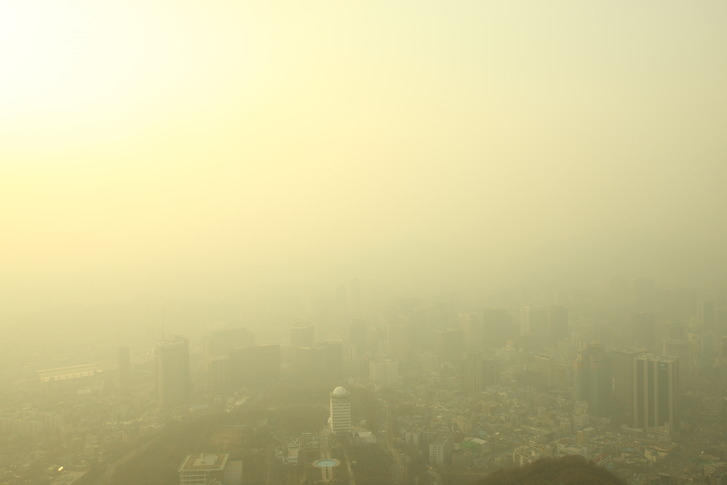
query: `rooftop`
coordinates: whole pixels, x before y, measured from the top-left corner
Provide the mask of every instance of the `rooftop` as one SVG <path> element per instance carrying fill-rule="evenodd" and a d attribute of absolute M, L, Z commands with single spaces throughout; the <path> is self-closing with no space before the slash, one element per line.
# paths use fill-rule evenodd
<path fill-rule="evenodd" d="M 333 390 L 332 395 L 337 396 L 345 396 L 349 395 L 349 393 L 344 387 L 340 386 L 338 386 Z"/>
<path fill-rule="evenodd" d="M 187 455 L 178 470 L 178 472 L 191 471 L 221 471 L 224 469 L 230 454 L 201 453 L 197 453 L 199 454 Z"/>

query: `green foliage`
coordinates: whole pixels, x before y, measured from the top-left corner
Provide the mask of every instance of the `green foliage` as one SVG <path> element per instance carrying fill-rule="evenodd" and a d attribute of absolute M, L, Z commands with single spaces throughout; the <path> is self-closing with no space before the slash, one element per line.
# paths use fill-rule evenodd
<path fill-rule="evenodd" d="M 605 469 L 597 466 L 583 458 L 578 456 L 568 456 L 559 458 L 545 458 L 528 465 L 522 467 L 498 471 L 486 477 L 477 483 L 477 485 L 626 485 L 626 482 Z"/>

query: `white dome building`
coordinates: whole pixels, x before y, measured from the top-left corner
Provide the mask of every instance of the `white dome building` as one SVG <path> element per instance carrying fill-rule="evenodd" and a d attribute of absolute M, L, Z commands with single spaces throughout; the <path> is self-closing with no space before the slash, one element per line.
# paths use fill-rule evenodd
<path fill-rule="evenodd" d="M 351 434 L 351 414 L 350 393 L 344 387 L 338 386 L 330 393 L 330 413 L 328 423 L 330 429 L 335 435 Z"/>

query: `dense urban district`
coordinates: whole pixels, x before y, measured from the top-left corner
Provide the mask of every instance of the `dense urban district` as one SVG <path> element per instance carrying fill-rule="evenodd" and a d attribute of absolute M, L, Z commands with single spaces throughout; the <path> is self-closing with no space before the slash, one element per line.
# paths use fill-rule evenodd
<path fill-rule="evenodd" d="M 727 483 L 727 292 L 658 287 L 651 280 L 635 280 L 626 285 L 594 291 L 542 296 L 519 294 L 481 301 L 452 294 L 424 297 L 393 297 L 367 307 L 358 287 L 340 289 L 306 321 L 291 321 L 282 343 L 258 343 L 252 326 L 239 321 L 208 330 L 201 339 L 169 334 L 149 344 L 101 350 L 94 361 L 66 355 L 62 365 L 49 352 L 3 366 L 0 390 L 0 484 L 100 485 L 146 484 L 293 485 L 320 483 L 356 485 L 467 484 L 497 470 L 528 464 L 545 457 L 580 455 L 633 484 Z"/>

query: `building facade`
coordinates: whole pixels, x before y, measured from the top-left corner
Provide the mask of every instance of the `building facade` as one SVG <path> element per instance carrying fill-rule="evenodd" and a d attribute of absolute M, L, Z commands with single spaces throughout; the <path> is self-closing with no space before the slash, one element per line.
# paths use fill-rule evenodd
<path fill-rule="evenodd" d="M 679 363 L 677 357 L 659 356 L 652 354 L 642 354 L 634 359 L 634 427 L 646 429 L 666 426 L 673 430 L 677 429 L 679 418 L 679 401 L 680 397 L 679 384 Z"/>
<path fill-rule="evenodd" d="M 335 434 L 340 435 L 351 434 L 351 410 L 350 393 L 344 388 L 338 385 L 330 394 L 329 420 L 328 422 L 330 430 Z"/>
<path fill-rule="evenodd" d="M 156 372 L 158 404 L 160 408 L 167 409 L 188 404 L 191 390 L 189 359 L 189 347 L 187 339 L 180 337 L 173 337 L 159 343 L 156 348 Z"/>

